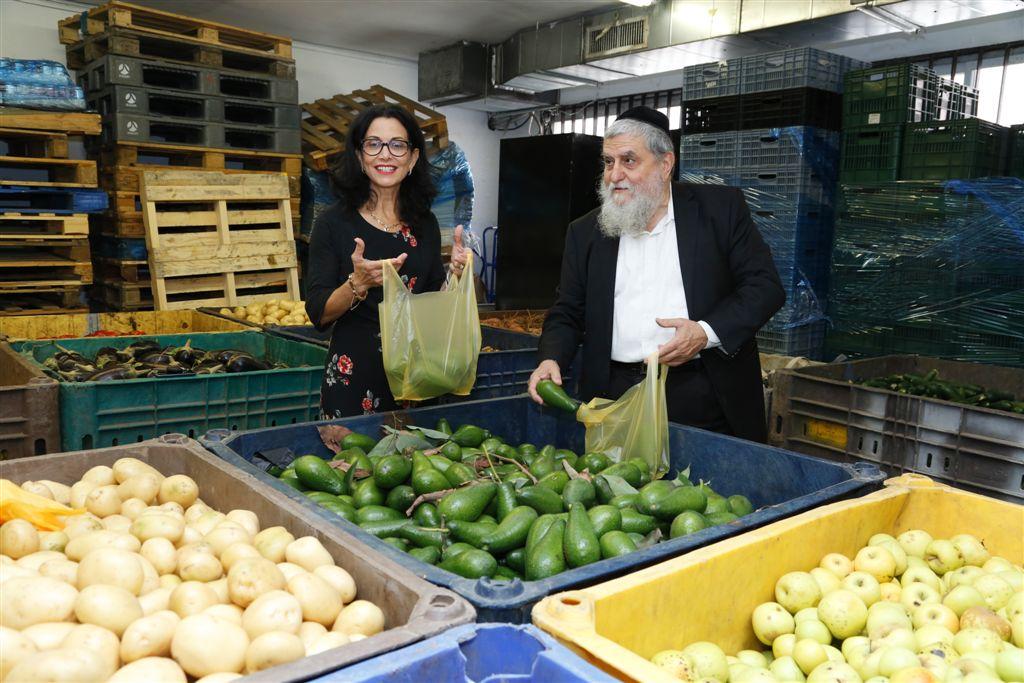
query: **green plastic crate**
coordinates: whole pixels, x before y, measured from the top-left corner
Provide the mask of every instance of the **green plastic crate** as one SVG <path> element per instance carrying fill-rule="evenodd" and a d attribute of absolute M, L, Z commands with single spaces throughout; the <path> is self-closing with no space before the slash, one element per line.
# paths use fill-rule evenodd
<path fill-rule="evenodd" d="M 892 66 L 852 71 L 847 73 L 844 80 L 843 109 L 843 128 L 916 122 L 932 120 L 936 116 L 938 92 L 940 78 L 932 70 L 912 64 L 901 64 Z"/>
<path fill-rule="evenodd" d="M 902 140 L 903 124 L 887 124 L 844 129 L 842 135 L 840 169 L 840 182 L 845 184 L 850 183 L 869 183 L 898 180 L 902 150 Z"/>
<path fill-rule="evenodd" d="M 12 345 L 16 351 L 29 355 L 39 364 L 62 348 L 90 356 L 104 346 L 122 348 L 139 339 L 154 339 L 162 346 L 180 346 L 191 340 L 192 346 L 210 350 L 237 349 L 269 361 L 286 363 L 290 368 L 240 373 L 167 377 L 99 382 L 59 383 L 62 450 L 80 450 L 128 444 L 170 433 L 201 435 L 214 428 L 237 430 L 281 425 L 318 419 L 319 411 L 319 393 L 326 356 L 326 348 L 256 332 L 242 332 L 181 334 L 110 338 L 85 338 L 19 342 Z"/>
<path fill-rule="evenodd" d="M 941 121 L 907 124 L 904 133 L 901 177 L 906 180 L 931 180 L 966 179 L 999 175 L 1002 171 L 1003 153 L 1007 131 L 1005 127 L 976 119 Z"/>
<path fill-rule="evenodd" d="M 1009 132 L 1008 149 L 1008 154 L 1006 175 L 1011 177 L 1024 178 L 1024 124 L 1018 124 L 1011 127 Z"/>

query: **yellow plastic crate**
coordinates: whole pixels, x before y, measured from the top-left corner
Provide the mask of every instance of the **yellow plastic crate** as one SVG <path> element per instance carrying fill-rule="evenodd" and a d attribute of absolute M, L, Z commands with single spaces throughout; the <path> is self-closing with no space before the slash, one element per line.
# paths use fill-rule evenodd
<path fill-rule="evenodd" d="M 32 315 L 18 316 L 0 316 L 0 336 L 12 341 L 44 339 L 70 336 L 83 337 L 97 330 L 111 330 L 130 334 L 140 330 L 150 335 L 208 332 L 243 331 L 253 329 L 248 325 L 194 310 L 178 310 L 174 311 L 146 311 L 99 313 Z"/>
<path fill-rule="evenodd" d="M 670 683 L 678 680 L 649 662 L 649 658 L 663 649 L 679 649 L 695 641 L 712 641 L 731 654 L 744 648 L 763 649 L 751 630 L 750 615 L 758 603 L 773 600 L 775 581 L 785 573 L 813 568 L 826 553 L 839 552 L 851 557 L 876 533 L 898 534 L 919 527 L 940 538 L 968 532 L 982 539 L 991 552 L 1019 564 L 1024 562 L 1024 507 L 945 486 L 920 475 L 906 475 L 887 481 L 885 488 L 861 498 L 830 504 L 611 581 L 583 590 L 556 594 L 538 603 L 532 613 L 533 621 L 589 661 L 623 680 Z"/>

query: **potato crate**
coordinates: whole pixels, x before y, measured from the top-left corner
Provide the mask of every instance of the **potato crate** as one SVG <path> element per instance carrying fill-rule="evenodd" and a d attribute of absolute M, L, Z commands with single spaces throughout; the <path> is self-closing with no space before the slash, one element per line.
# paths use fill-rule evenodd
<path fill-rule="evenodd" d="M 312 536 L 319 540 L 338 566 L 343 567 L 354 579 L 357 589 L 356 599 L 370 600 L 384 611 L 385 630 L 363 640 L 246 676 L 246 683 L 295 683 L 313 678 L 413 644 L 475 620 L 472 606 L 451 591 L 433 586 L 392 560 L 378 554 L 343 529 L 324 524 L 320 518 L 278 491 L 259 482 L 251 469 L 233 467 L 209 453 L 194 441 L 179 434 L 171 434 L 154 439 L 111 448 L 54 454 L 4 464 L 4 477 L 18 483 L 30 480 L 46 479 L 69 485 L 80 479 L 87 470 L 98 465 L 110 466 L 121 457 L 133 457 L 147 463 L 165 475 L 184 474 L 198 483 L 203 501 L 221 512 L 240 509 L 254 511 L 263 529 L 281 525 L 295 537 Z"/>
<path fill-rule="evenodd" d="M 43 374 L 41 370 L 14 351 L 9 344 L 0 341 L 0 428 L 0 462 L 60 450 L 59 398 L 57 382 Z M 0 324 L 12 319 L 8 317 L 0 317 Z M 19 316 L 19 318 L 34 318 L 43 316 Z"/>
<path fill-rule="evenodd" d="M 104 346 L 123 348 L 138 339 L 152 339 L 162 346 L 180 346 L 190 341 L 192 346 L 210 350 L 236 349 L 250 353 L 258 358 L 286 364 L 287 368 L 252 372 L 151 378 L 97 382 L 60 382 L 62 444 L 65 450 L 86 449 L 129 443 L 169 433 L 200 435 L 215 428 L 236 430 L 309 421 L 319 416 L 319 393 L 326 356 L 324 348 L 253 331 L 217 333 L 192 333 L 109 338 L 101 337 L 16 342 L 11 346 L 42 373 L 42 362 L 62 348 L 91 357 Z"/>
<path fill-rule="evenodd" d="M 246 325 L 192 310 L 172 311 L 147 311 L 21 316 L 0 316 L 0 336 L 12 341 L 85 337 L 100 332 L 102 336 L 113 336 L 106 333 L 119 333 L 123 336 L 221 332 L 234 332 L 251 330 Z"/>

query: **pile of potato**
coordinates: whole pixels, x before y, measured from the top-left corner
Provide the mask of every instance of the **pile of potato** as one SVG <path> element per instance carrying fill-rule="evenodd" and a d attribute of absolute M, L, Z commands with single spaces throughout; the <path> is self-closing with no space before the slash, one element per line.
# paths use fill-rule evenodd
<path fill-rule="evenodd" d="M 260 302 L 233 308 L 220 308 L 220 313 L 253 323 L 271 325 L 311 325 L 310 321 L 306 313 L 304 302 L 276 299 L 265 302 Z"/>
<path fill-rule="evenodd" d="M 50 481 L 24 482 L 23 489 L 84 510 L 87 514 L 67 517 L 64 531 L 40 532 L 26 520 L 12 519 L 0 527 L 0 680 L 33 683 L 39 681 L 186 682 L 186 675 L 203 683 L 218 683 L 366 638 L 385 629 L 383 610 L 367 600 L 355 600 L 357 588 L 351 575 L 336 564 L 318 539 L 308 536 L 297 539 L 282 526 L 262 529 L 255 513 L 239 509 L 223 514 L 202 502 L 196 482 L 186 475 L 166 476 L 136 458 L 121 458 L 111 467 L 95 466 L 71 487 Z"/>

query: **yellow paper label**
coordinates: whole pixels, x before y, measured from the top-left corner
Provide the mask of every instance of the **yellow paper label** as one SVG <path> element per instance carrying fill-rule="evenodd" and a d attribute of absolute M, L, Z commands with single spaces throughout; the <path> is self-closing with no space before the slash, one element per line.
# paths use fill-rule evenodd
<path fill-rule="evenodd" d="M 819 442 L 841 448 L 845 448 L 847 444 L 847 426 L 819 420 L 808 420 L 806 423 L 806 433 L 808 437 Z"/>

